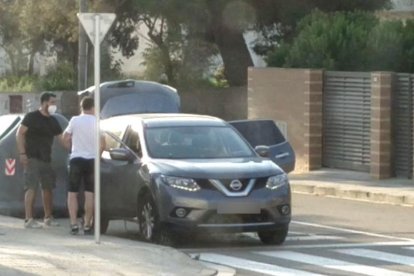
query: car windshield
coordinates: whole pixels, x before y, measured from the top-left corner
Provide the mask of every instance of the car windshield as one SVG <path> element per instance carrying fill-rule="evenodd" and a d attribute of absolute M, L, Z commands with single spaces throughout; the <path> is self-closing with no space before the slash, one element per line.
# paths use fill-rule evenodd
<path fill-rule="evenodd" d="M 161 127 L 147 128 L 145 131 L 145 137 L 148 149 L 149 155 L 154 158 L 181 159 L 226 158 L 253 157 L 255 154 L 250 147 L 239 135 L 236 131 L 229 127 L 207 126 L 181 126 L 179 127 Z"/>

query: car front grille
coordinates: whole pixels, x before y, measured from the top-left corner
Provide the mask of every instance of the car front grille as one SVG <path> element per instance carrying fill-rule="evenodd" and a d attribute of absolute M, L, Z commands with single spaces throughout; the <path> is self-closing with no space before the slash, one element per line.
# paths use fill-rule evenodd
<path fill-rule="evenodd" d="M 196 181 L 200 187 L 200 188 L 208 190 L 217 190 L 217 188 L 207 179 L 196 179 Z M 267 180 L 268 178 L 266 177 L 263 177 L 255 179 L 255 183 L 253 189 L 251 190 L 263 189 L 266 185 Z M 218 179 L 216 180 L 220 181 L 227 190 L 231 191 L 230 184 L 233 179 Z M 243 179 L 239 179 L 242 184 L 242 188 L 239 190 L 243 191 L 245 190 L 248 184 L 251 179 L 249 178 L 245 178 Z"/>

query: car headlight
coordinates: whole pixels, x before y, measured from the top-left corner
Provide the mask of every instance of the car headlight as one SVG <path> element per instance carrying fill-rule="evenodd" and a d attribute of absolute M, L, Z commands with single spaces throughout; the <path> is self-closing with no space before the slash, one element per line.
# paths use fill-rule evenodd
<path fill-rule="evenodd" d="M 269 177 L 266 184 L 266 188 L 273 190 L 288 184 L 288 179 L 286 174 L 282 174 L 278 175 Z"/>
<path fill-rule="evenodd" d="M 161 175 L 161 180 L 166 184 L 174 188 L 175 188 L 192 192 L 196 192 L 196 191 L 200 190 L 200 187 L 194 179 L 177 177 Z"/>

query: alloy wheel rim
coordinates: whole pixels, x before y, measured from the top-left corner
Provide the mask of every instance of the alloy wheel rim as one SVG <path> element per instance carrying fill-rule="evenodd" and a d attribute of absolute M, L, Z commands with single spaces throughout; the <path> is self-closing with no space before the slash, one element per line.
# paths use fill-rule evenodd
<path fill-rule="evenodd" d="M 149 240 L 152 238 L 153 234 L 154 222 L 153 209 L 151 204 L 149 203 L 148 203 L 144 205 L 142 212 L 142 217 L 143 219 L 142 226 L 141 228 L 145 238 L 148 240 Z"/>

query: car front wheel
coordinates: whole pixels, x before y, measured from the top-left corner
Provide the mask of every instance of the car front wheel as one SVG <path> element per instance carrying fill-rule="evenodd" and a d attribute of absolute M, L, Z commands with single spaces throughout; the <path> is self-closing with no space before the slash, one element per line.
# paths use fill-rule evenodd
<path fill-rule="evenodd" d="M 138 221 L 139 229 L 140 233 L 144 239 L 144 240 L 149 241 L 155 241 L 160 230 L 159 220 L 157 210 L 154 201 L 149 193 L 146 193 L 144 196 L 138 199 L 138 205 L 137 209 L 138 213 Z"/>
<path fill-rule="evenodd" d="M 285 240 L 287 236 L 288 232 L 288 226 L 282 228 L 277 230 L 267 231 L 259 231 L 258 234 L 259 237 L 262 242 L 262 243 L 272 245 L 278 245 L 282 244 Z"/>

